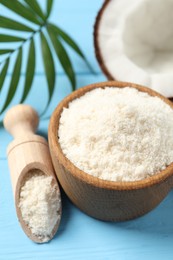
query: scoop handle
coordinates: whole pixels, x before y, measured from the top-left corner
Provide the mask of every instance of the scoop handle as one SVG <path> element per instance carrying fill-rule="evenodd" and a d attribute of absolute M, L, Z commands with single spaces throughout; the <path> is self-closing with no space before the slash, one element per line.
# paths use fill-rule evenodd
<path fill-rule="evenodd" d="M 4 121 L 4 126 L 9 133 L 15 138 L 20 138 L 21 136 L 23 137 L 29 134 L 34 134 L 37 128 L 39 120 L 38 114 L 37 113 L 31 106 L 27 105 L 20 104 L 18 105 L 17 105 L 8 110 L 5 116 Z"/>

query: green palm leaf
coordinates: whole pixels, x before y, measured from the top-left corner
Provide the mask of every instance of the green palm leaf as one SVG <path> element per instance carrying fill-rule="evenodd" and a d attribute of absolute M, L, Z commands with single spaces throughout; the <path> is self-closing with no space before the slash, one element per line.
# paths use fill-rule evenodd
<path fill-rule="evenodd" d="M 30 27 L 16 21 L 9 18 L 8 18 L 1 16 L 0 17 L 0 26 L 1 28 L 5 28 L 9 29 L 22 31 L 33 32 L 33 29 Z"/>
<path fill-rule="evenodd" d="M 0 42 L 18 42 L 25 41 L 25 38 L 14 36 L 4 34 L 0 34 Z"/>
<path fill-rule="evenodd" d="M 0 55 L 3 54 L 5 54 L 10 53 L 14 51 L 13 49 L 0 49 Z"/>
<path fill-rule="evenodd" d="M 48 32 L 50 37 L 56 53 L 59 60 L 70 81 L 72 86 L 73 91 L 74 90 L 76 89 L 76 85 L 75 74 L 73 69 L 72 64 L 68 55 L 65 49 L 62 44 L 59 40 L 54 33 L 54 31 L 50 28 L 52 27 L 48 27 Z"/>
<path fill-rule="evenodd" d="M 37 1 L 35 0 L 25 0 L 25 1 L 32 10 L 44 21 L 46 20 L 46 16 L 44 14 Z"/>
<path fill-rule="evenodd" d="M 47 13 L 46 18 L 48 18 L 51 12 L 53 3 L 53 0 L 47 0 L 47 6 L 46 10 L 47 8 Z"/>
<path fill-rule="evenodd" d="M 85 61 L 90 70 L 94 73 L 94 71 L 92 67 L 86 58 L 82 51 L 72 38 L 66 33 L 57 26 L 50 23 L 49 22 L 49 27 L 54 31 L 56 35 L 61 37 L 77 54 Z"/>
<path fill-rule="evenodd" d="M 83 58 L 84 58 L 84 55 L 80 49 L 71 37 L 69 36 L 62 30 L 57 26 L 50 23 L 49 22 L 49 27 L 55 32 L 57 36 L 61 36 L 64 41 L 70 46 Z"/>
<path fill-rule="evenodd" d="M 34 24 L 40 25 L 42 24 L 39 20 L 35 13 L 33 12 L 28 8 L 20 3 L 19 1 L 15 0 L 1 0 L 1 4 L 8 8 L 9 9 L 13 11 L 17 14 L 30 21 L 31 22 L 36 23 Z"/>
<path fill-rule="evenodd" d="M 35 66 L 35 47 L 33 39 L 31 39 L 30 44 L 28 56 L 26 72 L 24 87 L 24 89 L 22 97 L 20 103 L 23 103 L 28 95 L 29 92 L 31 88 L 34 76 Z"/>
<path fill-rule="evenodd" d="M 37 33 L 40 37 L 41 43 L 41 48 L 45 73 L 47 82 L 49 96 L 46 109 L 52 98 L 55 86 L 56 75 L 54 61 L 52 53 L 54 48 L 56 55 L 60 62 L 74 90 L 76 89 L 76 80 L 75 75 L 71 61 L 65 48 L 64 47 L 64 43 L 68 44 L 86 63 L 92 72 L 92 69 L 90 65 L 82 51 L 72 38 L 57 26 L 48 22 L 48 18 L 52 10 L 53 0 L 47 0 L 46 12 L 44 13 L 37 0 L 0 0 L 0 3 L 12 11 L 30 22 L 31 26 L 19 21 L 6 17 L 4 13 L 0 17 L 0 28 L 29 32 L 28 36 L 26 38 L 9 34 L 0 33 L 0 42 L 9 43 L 13 43 L 18 42 L 17 47 L 0 48 L 0 55 L 7 54 L 0 62 L 0 93 L 2 89 L 8 70 L 12 55 L 18 51 L 15 61 L 6 98 L 0 114 L 9 106 L 17 90 L 20 77 L 23 54 L 22 50 L 25 43 L 29 41 L 29 50 L 27 56 L 25 76 L 22 95 L 21 99 L 21 103 L 25 101 L 31 89 L 34 77 L 36 62 L 36 54 L 34 38 Z M 39 26 L 35 26 L 32 27 L 32 23 Z"/>
<path fill-rule="evenodd" d="M 1 111 L 1 113 L 5 110 L 10 103 L 14 96 L 17 89 L 18 84 L 20 76 L 21 67 L 22 59 L 22 48 L 20 48 L 17 56 L 16 61 L 14 65 L 14 67 L 11 80 L 9 88 L 9 91 L 5 102 L 3 107 Z"/>
<path fill-rule="evenodd" d="M 6 76 L 9 64 L 9 57 L 6 61 L 0 74 L 0 93 Z"/>
<path fill-rule="evenodd" d="M 47 106 L 48 106 L 51 100 L 53 93 L 55 85 L 55 68 L 53 59 L 51 51 L 48 43 L 46 38 L 43 33 L 42 31 L 40 35 L 41 37 L 41 43 L 43 59 L 45 72 L 48 85 L 49 93 L 49 97 Z"/>

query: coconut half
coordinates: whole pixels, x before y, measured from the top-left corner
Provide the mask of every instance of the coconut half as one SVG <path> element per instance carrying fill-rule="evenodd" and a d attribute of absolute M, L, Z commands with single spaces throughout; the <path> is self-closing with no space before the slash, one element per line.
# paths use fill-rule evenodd
<path fill-rule="evenodd" d="M 97 16 L 94 29 L 94 40 L 96 56 L 103 71 L 109 79 L 133 82 L 152 88 L 167 97 L 173 97 L 173 30 L 172 26 L 173 22 L 173 16 L 172 12 L 173 8 L 173 0 L 106 0 L 103 5 Z"/>

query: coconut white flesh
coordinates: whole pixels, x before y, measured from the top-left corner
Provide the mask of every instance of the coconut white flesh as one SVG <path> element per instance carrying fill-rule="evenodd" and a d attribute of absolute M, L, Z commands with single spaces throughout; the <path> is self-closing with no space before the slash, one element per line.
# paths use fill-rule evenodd
<path fill-rule="evenodd" d="M 159 92 L 167 97 L 173 97 L 173 31 L 172 27 L 173 23 L 173 16 L 172 12 L 173 8 L 173 0 L 111 0 L 107 5 L 101 17 L 98 30 L 98 43 L 102 58 L 107 69 L 115 79 L 123 81 L 130 81 L 147 86 Z"/>

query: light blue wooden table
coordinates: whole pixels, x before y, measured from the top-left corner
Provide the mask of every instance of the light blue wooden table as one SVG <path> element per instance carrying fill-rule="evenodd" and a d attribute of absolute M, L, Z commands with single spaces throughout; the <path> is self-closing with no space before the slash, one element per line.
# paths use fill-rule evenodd
<path fill-rule="evenodd" d="M 17 260 L 30 259 L 52 260 L 56 259 L 77 260 L 101 260 L 148 259 L 173 259 L 173 192 L 171 192 L 163 202 L 158 207 L 148 214 L 135 220 L 121 223 L 109 223 L 96 220 L 86 215 L 74 206 L 69 200 L 64 193 L 62 193 L 63 207 L 63 212 L 62 221 L 58 233 L 50 243 L 41 245 L 35 244 L 27 238 L 21 229 L 16 216 L 14 205 L 9 173 L 6 156 L 6 148 L 8 144 L 12 139 L 1 126 L 0 131 L 0 260 L 6 260 L 13 259 Z M 96 71 L 98 75 L 92 75 L 84 64 L 74 53 L 70 52 L 72 57 L 77 77 L 78 87 L 91 83 L 105 80 L 97 64 L 94 54 L 92 34 L 94 21 L 98 10 L 102 4 L 102 0 L 87 1 L 89 0 L 55 0 L 54 8 L 51 19 L 63 28 L 74 37 L 82 48 Z M 41 58 L 38 59 L 37 66 L 37 73 L 31 93 L 28 98 L 26 103 L 33 105 L 39 113 L 45 105 L 47 98 L 47 90 Z M 48 118 L 61 99 L 70 92 L 70 86 L 60 66 L 58 64 L 56 88 L 54 97 L 47 112 Z M 46 137 L 49 119 L 42 119 L 38 131 Z M 21 94 L 21 85 L 12 104 L 16 104 Z M 0 13 L 4 10 L 0 5 Z M 1 96 L 0 104 L 3 101 Z"/>

